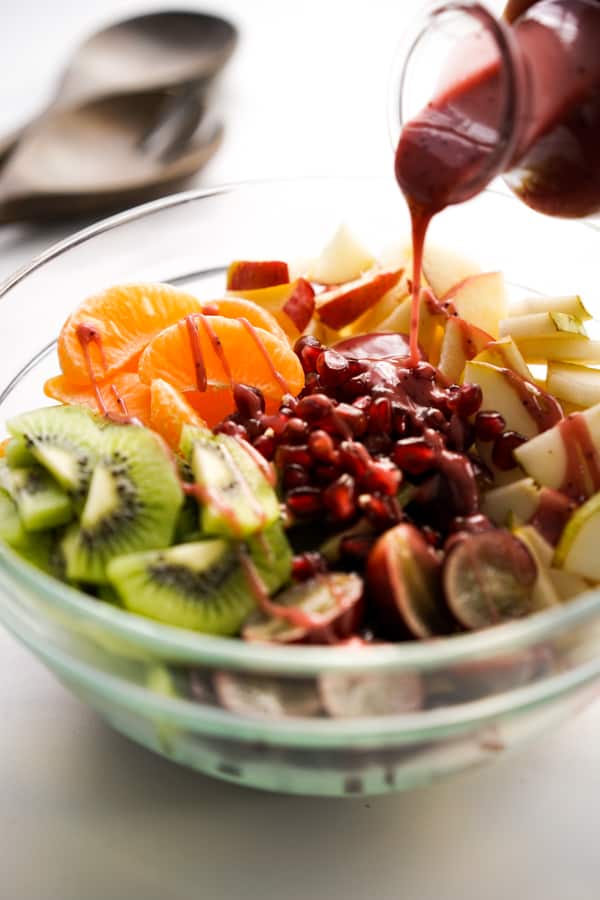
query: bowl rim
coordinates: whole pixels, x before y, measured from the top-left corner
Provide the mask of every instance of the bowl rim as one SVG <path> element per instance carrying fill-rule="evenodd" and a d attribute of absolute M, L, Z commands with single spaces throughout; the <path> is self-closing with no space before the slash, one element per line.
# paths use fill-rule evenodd
<path fill-rule="evenodd" d="M 106 604 L 97 602 L 82 592 L 51 577 L 23 560 L 7 546 L 0 544 L 0 568 L 20 586 L 53 603 L 59 611 L 75 615 L 82 623 L 107 629 L 111 634 L 167 659 L 227 666 L 231 668 L 297 674 L 314 674 L 322 671 L 430 669 L 511 653 L 539 641 L 547 641 L 596 617 L 600 611 L 600 588 L 591 589 L 567 604 L 551 608 L 535 615 L 478 632 L 423 641 L 358 647 L 276 646 L 203 634 L 164 624 Z M 381 175 L 336 176 L 322 175 L 258 179 L 234 182 L 174 194 L 141 205 L 101 220 L 52 245 L 0 283 L 0 301 L 31 274 L 71 249 L 103 233 L 170 208 L 241 190 L 288 185 L 369 182 L 383 184 L 391 180 Z M 483 194 L 514 205 L 518 201 L 510 194 L 489 187 Z M 17 374 L 0 394 L 0 401 L 12 387 Z M 575 227 L 594 227 L 588 222 L 574 222 Z"/>

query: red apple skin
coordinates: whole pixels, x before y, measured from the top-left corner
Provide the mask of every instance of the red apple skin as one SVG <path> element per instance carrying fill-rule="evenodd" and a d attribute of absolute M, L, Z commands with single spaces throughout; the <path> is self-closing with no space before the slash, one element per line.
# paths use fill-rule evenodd
<path fill-rule="evenodd" d="M 289 272 L 287 263 L 280 261 L 251 261 L 237 260 L 232 262 L 228 268 L 227 277 L 227 290 L 251 290 L 274 286 L 289 282 Z"/>
<path fill-rule="evenodd" d="M 356 280 L 320 293 L 317 297 L 317 309 L 318 315 L 322 322 L 329 327 L 337 330 L 350 324 L 379 301 L 387 292 L 397 284 L 405 270 L 401 268 L 396 270 L 382 270 L 375 273 L 370 273 Z"/>
<path fill-rule="evenodd" d="M 315 292 L 310 282 L 303 278 L 299 278 L 296 282 L 292 292 L 282 308 L 283 312 L 288 316 L 299 332 L 303 332 L 308 325 L 313 315 L 315 308 Z"/>
<path fill-rule="evenodd" d="M 405 639 L 410 636 L 425 639 L 449 633 L 453 630 L 452 621 L 444 601 L 441 589 L 441 563 L 439 555 L 427 542 L 415 526 L 402 522 L 382 534 L 369 554 L 366 571 L 367 596 L 374 609 L 376 609 L 386 638 Z M 426 589 L 420 592 L 413 590 L 402 569 L 401 548 L 409 548 L 411 560 L 423 573 Z"/>

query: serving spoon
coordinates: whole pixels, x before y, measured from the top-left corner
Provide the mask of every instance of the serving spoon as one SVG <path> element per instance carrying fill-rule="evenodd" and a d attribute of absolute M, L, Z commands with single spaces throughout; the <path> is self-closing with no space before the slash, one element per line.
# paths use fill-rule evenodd
<path fill-rule="evenodd" d="M 237 39 L 237 29 L 223 18 L 203 13 L 170 11 L 140 15 L 111 25 L 93 34 L 79 46 L 59 82 L 57 92 L 51 104 L 32 124 L 36 125 L 51 113 L 86 104 L 109 95 L 145 93 L 190 85 L 205 86 L 223 67 L 233 52 Z M 16 130 L 0 140 L 0 162 L 10 154 L 31 125 Z"/>
<path fill-rule="evenodd" d="M 190 88 L 177 93 L 159 90 L 138 94 L 125 94 L 95 100 L 76 107 L 56 111 L 40 120 L 19 143 L 0 172 L 0 224 L 29 220 L 53 219 L 97 212 L 135 204 L 177 188 L 211 158 L 221 142 L 223 127 L 206 116 L 203 98 L 198 92 Z"/>

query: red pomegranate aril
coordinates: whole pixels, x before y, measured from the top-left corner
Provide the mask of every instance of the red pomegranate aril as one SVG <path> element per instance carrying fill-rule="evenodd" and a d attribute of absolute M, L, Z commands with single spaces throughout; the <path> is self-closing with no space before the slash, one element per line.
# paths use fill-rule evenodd
<path fill-rule="evenodd" d="M 436 452 L 422 437 L 412 437 L 397 441 L 392 452 L 392 458 L 395 464 L 402 470 L 412 475 L 419 475 L 424 473 L 434 467 L 436 463 Z"/>
<path fill-rule="evenodd" d="M 299 358 L 305 373 L 312 373 L 316 372 L 317 361 L 324 348 L 317 339 L 310 335 L 306 335 L 299 338 L 295 345 L 294 350 Z"/>
<path fill-rule="evenodd" d="M 514 431 L 507 431 L 497 437 L 492 448 L 492 463 L 499 469 L 503 471 L 511 470 L 517 466 L 513 451 L 527 441 L 526 438 Z"/>
<path fill-rule="evenodd" d="M 343 402 L 338 404 L 335 410 L 335 419 L 341 420 L 350 430 L 354 436 L 361 436 L 366 431 L 367 425 L 367 417 L 364 412 L 352 405 Z"/>
<path fill-rule="evenodd" d="M 292 577 L 297 581 L 305 581 L 318 574 L 327 571 L 327 565 L 325 560 L 321 553 L 314 551 L 308 551 L 294 557 L 292 564 Z"/>
<path fill-rule="evenodd" d="M 352 401 L 352 406 L 362 411 L 363 412 L 367 412 L 372 404 L 373 400 L 371 396 L 367 395 L 360 396 Z"/>
<path fill-rule="evenodd" d="M 304 420 L 297 417 L 293 417 L 288 420 L 283 433 L 284 440 L 290 443 L 297 444 L 301 444 L 306 443 L 308 432 L 308 425 Z"/>
<path fill-rule="evenodd" d="M 385 396 L 379 396 L 373 403 L 369 411 L 369 432 L 376 434 L 389 434 L 392 422 L 392 415 L 391 402 L 389 398 Z"/>
<path fill-rule="evenodd" d="M 478 413 L 475 419 L 475 434 L 478 439 L 483 442 L 489 442 L 493 441 L 504 432 L 506 426 L 506 422 L 500 413 L 491 411 L 483 411 Z"/>
<path fill-rule="evenodd" d="M 262 418 L 250 418 L 245 420 L 245 427 L 247 431 L 249 439 L 253 442 L 255 438 L 257 438 L 265 430 Z"/>
<path fill-rule="evenodd" d="M 289 421 L 288 416 L 284 414 L 281 412 L 270 415 L 264 415 L 261 420 L 265 430 L 271 429 L 276 437 L 282 435 Z"/>
<path fill-rule="evenodd" d="M 482 394 L 481 387 L 477 384 L 468 383 L 461 386 L 458 391 L 454 392 L 450 400 L 450 405 L 463 419 L 475 414 L 479 410 L 482 400 Z"/>
<path fill-rule="evenodd" d="M 273 459 L 276 449 L 276 440 L 272 434 L 264 434 L 258 436 L 253 443 L 256 450 L 261 453 L 263 457 L 269 461 Z"/>
<path fill-rule="evenodd" d="M 407 433 L 409 424 L 409 418 L 405 408 L 401 407 L 399 404 L 392 401 L 392 429 L 396 436 L 401 437 Z"/>
<path fill-rule="evenodd" d="M 373 544 L 375 539 L 375 535 L 349 535 L 341 539 L 340 546 L 340 555 L 346 558 L 362 560 L 366 559 Z"/>
<path fill-rule="evenodd" d="M 374 460 L 371 464 L 367 473 L 363 480 L 365 490 L 372 492 L 377 492 L 389 496 L 394 496 L 397 492 L 400 486 L 402 479 L 402 474 L 399 469 L 390 462 L 382 460 Z"/>
<path fill-rule="evenodd" d="M 366 494 L 359 497 L 359 504 L 368 520 L 379 530 L 388 528 L 400 521 L 402 517 L 402 512 L 394 498 Z"/>
<path fill-rule="evenodd" d="M 352 401 L 366 394 L 373 388 L 372 375 L 367 371 L 352 377 L 344 383 L 342 390 L 344 397 L 348 400 Z"/>
<path fill-rule="evenodd" d="M 330 461 L 334 455 L 335 449 L 335 445 L 333 439 L 326 431 L 318 429 L 311 433 L 308 440 L 308 448 L 313 457 L 318 460 Z"/>
<path fill-rule="evenodd" d="M 241 424 L 230 419 L 226 419 L 217 426 L 215 430 L 220 433 L 235 437 L 240 437 L 247 440 L 248 434 L 246 428 Z"/>
<path fill-rule="evenodd" d="M 304 486 L 296 488 L 289 492 L 286 498 L 286 504 L 289 511 L 295 516 L 302 517 L 307 517 L 313 515 L 322 510 L 322 492 L 320 488 L 308 486 Z"/>
<path fill-rule="evenodd" d="M 265 403 L 263 395 L 256 387 L 240 383 L 236 383 L 233 388 L 233 396 L 236 408 L 242 417 L 246 419 L 254 418 L 265 410 Z"/>
<path fill-rule="evenodd" d="M 441 544 L 441 537 L 440 532 L 431 527 L 427 525 L 420 526 L 420 531 L 422 535 L 429 545 L 435 548 L 439 548 Z"/>
<path fill-rule="evenodd" d="M 373 457 L 384 456 L 389 456 L 390 453 L 393 446 L 393 440 L 389 435 L 381 433 L 377 433 L 375 434 L 368 434 L 365 439 L 365 445 L 368 451 Z"/>
<path fill-rule="evenodd" d="M 315 466 L 314 471 L 314 477 L 315 481 L 322 485 L 328 485 L 342 474 L 342 468 L 337 464 L 322 463 Z"/>
<path fill-rule="evenodd" d="M 355 491 L 355 483 L 353 478 L 349 474 L 345 473 L 327 487 L 323 493 L 323 502 L 328 511 L 333 519 L 339 522 L 347 520 L 353 516 L 356 512 Z"/>
<path fill-rule="evenodd" d="M 302 397 L 297 406 L 296 412 L 298 417 L 304 419 L 308 422 L 314 422 L 320 420 L 329 416 L 333 405 L 332 401 L 329 397 L 322 393 L 317 393 Z"/>
<path fill-rule="evenodd" d="M 343 383 L 349 377 L 350 371 L 349 364 L 345 357 L 333 350 L 327 349 L 322 352 L 317 359 L 316 368 L 322 383 L 325 387 L 335 387 Z"/>
<path fill-rule="evenodd" d="M 358 479 L 362 479 L 368 472 L 372 462 L 372 458 L 364 445 L 353 441 L 343 441 L 339 447 L 339 461 L 343 469 L 350 473 Z"/>
<path fill-rule="evenodd" d="M 431 428 L 435 430 L 445 430 L 447 422 L 445 417 L 441 411 L 433 407 L 430 407 L 425 409 L 420 417 L 423 424 L 426 428 Z"/>
<path fill-rule="evenodd" d="M 281 467 L 291 464 L 296 464 L 304 467 L 309 468 L 312 462 L 312 457 L 306 445 L 296 445 L 280 444 L 277 449 L 276 454 L 276 466 Z"/>
<path fill-rule="evenodd" d="M 305 385 L 301 396 L 308 396 L 316 393 L 320 393 L 322 389 L 321 383 L 319 377 L 316 372 L 308 372 L 305 376 Z"/>
<path fill-rule="evenodd" d="M 289 393 L 287 393 L 282 396 L 281 403 L 281 407 L 284 407 L 288 409 L 293 413 L 295 412 L 297 407 L 298 401 L 296 397 Z"/>
<path fill-rule="evenodd" d="M 297 464 L 289 464 L 283 469 L 282 480 L 284 489 L 288 491 L 297 487 L 305 486 L 311 481 L 308 472 L 304 467 Z"/>

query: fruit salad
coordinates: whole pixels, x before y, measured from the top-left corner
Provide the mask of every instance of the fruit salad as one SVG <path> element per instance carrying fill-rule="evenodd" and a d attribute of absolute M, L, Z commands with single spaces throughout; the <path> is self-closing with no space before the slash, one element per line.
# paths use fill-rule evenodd
<path fill-rule="evenodd" d="M 428 639 L 485 628 L 565 603 L 600 581 L 600 556 L 595 550 L 600 522 L 600 368 L 600 346 L 586 334 L 588 312 L 579 296 L 508 298 L 501 272 L 481 272 L 473 262 L 432 244 L 423 256 L 417 361 L 409 353 L 412 305 L 410 249 L 399 248 L 379 259 L 342 226 L 317 258 L 294 265 L 282 260 L 241 260 L 230 263 L 221 296 L 198 297 L 163 283 L 114 286 L 84 300 L 63 325 L 57 344 L 57 374 L 45 383 L 45 394 L 55 402 L 10 419 L 0 461 L 0 538 L 32 565 L 90 595 L 89 603 L 108 603 L 171 626 L 263 643 L 352 644 Z"/>

